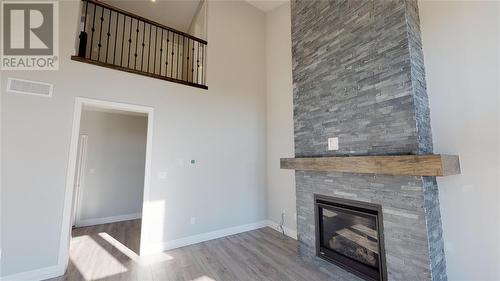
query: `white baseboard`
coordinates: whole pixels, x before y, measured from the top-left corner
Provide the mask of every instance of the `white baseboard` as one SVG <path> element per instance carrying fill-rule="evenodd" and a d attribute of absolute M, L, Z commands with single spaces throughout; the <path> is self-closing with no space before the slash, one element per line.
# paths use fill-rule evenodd
<path fill-rule="evenodd" d="M 296 240 L 297 240 L 297 231 L 286 227 L 284 227 L 284 229 L 285 235 Z M 279 224 L 273 221 L 269 220 L 266 221 L 267 226 L 274 229 L 275 230 L 280 231 L 282 230 L 278 230 L 278 228 Z"/>
<path fill-rule="evenodd" d="M 133 213 L 135 214 L 131 214 L 115 216 L 99 218 L 86 219 L 78 221 L 76 224 L 77 227 L 82 227 L 95 225 L 111 223 L 130 220 L 139 219 L 142 217 L 142 213 Z"/>
<path fill-rule="evenodd" d="M 261 228 L 268 226 L 267 221 L 261 221 L 259 222 L 243 225 L 232 227 L 210 232 L 200 234 L 178 239 L 156 244 L 151 245 L 147 245 L 141 250 L 141 255 L 145 255 L 157 253 L 169 250 L 186 246 L 199 243 L 232 235 L 253 230 Z"/>
<path fill-rule="evenodd" d="M 57 277 L 63 275 L 65 271 L 64 267 L 57 265 L 52 266 L 29 271 L 19 273 L 7 276 L 1 277 L 0 278 L 1 281 L 26 281 L 43 280 Z"/>

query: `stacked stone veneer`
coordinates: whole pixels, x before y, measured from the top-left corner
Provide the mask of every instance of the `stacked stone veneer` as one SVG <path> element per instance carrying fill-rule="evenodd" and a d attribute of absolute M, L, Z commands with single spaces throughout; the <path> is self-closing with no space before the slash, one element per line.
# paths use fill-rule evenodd
<path fill-rule="evenodd" d="M 294 101 L 295 149 L 296 157 L 344 155 L 370 155 L 423 154 L 432 153 L 432 138 L 417 6 L 415 1 L 292 1 L 292 34 Z M 388 280 L 447 280 L 436 178 L 296 171 L 296 179 L 299 255 L 333 276 L 335 280 L 358 280 L 355 276 L 336 266 L 316 257 L 315 242 L 314 193 L 374 203 L 382 205 Z M 336 151 L 327 151 L 327 141 L 328 137 L 339 137 L 340 149 Z"/>

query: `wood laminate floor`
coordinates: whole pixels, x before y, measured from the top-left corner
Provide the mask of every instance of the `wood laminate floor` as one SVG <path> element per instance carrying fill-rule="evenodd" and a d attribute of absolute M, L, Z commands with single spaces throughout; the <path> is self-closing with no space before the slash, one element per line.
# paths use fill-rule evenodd
<path fill-rule="evenodd" d="M 297 241 L 283 236 L 278 232 L 270 228 L 264 228 L 234 235 L 144 257 L 138 257 L 140 230 L 140 220 L 129 221 L 74 229 L 70 250 L 70 261 L 66 275 L 49 280 L 60 281 L 66 280 L 77 281 L 104 280 L 139 281 L 171 281 L 184 280 L 207 281 L 284 280 L 317 281 L 330 280 L 327 275 L 318 272 L 316 268 L 297 259 Z"/>

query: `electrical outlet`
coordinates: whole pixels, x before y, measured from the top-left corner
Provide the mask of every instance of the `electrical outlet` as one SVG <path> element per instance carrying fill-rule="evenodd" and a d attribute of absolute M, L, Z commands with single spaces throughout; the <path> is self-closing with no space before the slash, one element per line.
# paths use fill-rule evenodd
<path fill-rule="evenodd" d="M 191 217 L 190 220 L 190 224 L 194 225 L 196 222 L 196 218 L 195 217 Z"/>
<path fill-rule="evenodd" d="M 338 137 L 334 137 L 332 138 L 328 138 L 328 150 L 339 150 L 339 142 Z"/>

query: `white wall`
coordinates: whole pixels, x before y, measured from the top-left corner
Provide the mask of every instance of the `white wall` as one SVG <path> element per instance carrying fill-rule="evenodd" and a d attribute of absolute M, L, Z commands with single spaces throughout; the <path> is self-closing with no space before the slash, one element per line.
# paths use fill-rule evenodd
<path fill-rule="evenodd" d="M 2 211 L 2 272 L 3 276 L 58 265 L 58 257 L 66 177 L 75 97 L 86 97 L 155 107 L 152 152 L 152 177 L 148 208 L 150 213 L 155 214 L 147 223 L 143 239 L 153 245 L 193 235 L 256 222 L 266 219 L 266 93 L 265 77 L 264 14 L 242 1 L 214 1 L 209 3 L 208 25 L 210 34 L 207 57 L 210 70 L 208 74 L 208 91 L 173 83 L 72 61 L 80 1 L 60 1 L 60 69 L 56 71 L 2 71 L 1 84 L 5 85 L 7 76 L 54 83 L 54 94 L 52 99 L 10 94 L 2 86 Z M 167 179 L 163 180 L 158 177 L 159 172 L 167 172 Z M 196 224 L 190 224 L 190 217 L 196 217 Z M 197 160 L 195 165 L 188 164 L 191 159 Z"/>
<path fill-rule="evenodd" d="M 147 117 L 89 110 L 84 110 L 81 117 L 80 134 L 87 135 L 87 152 L 81 187 L 79 225 L 91 223 L 103 218 L 118 217 L 137 217 L 142 211 L 144 184 L 144 177 L 146 153 L 147 127 Z"/>
<path fill-rule="evenodd" d="M 196 37 L 206 40 L 207 38 L 207 2 L 208 1 L 204 0 L 200 2 L 200 5 L 191 23 L 188 33 Z"/>
<path fill-rule="evenodd" d="M 292 82 L 291 28 L 291 18 L 290 3 L 286 3 L 266 13 L 266 60 L 267 82 L 267 177 L 268 189 L 267 198 L 268 218 L 275 223 L 280 223 L 281 213 L 285 209 L 285 224 L 288 234 L 296 235 L 296 213 L 295 180 L 293 171 L 280 169 L 280 158 L 287 157 L 294 157 L 293 99 Z"/>
<path fill-rule="evenodd" d="M 425 63 L 430 101 L 434 149 L 436 153 L 460 154 L 462 174 L 458 176 L 438 178 L 449 280 L 500 280 L 500 107 L 500 2 L 464 1 L 421 1 L 419 4 Z"/>

